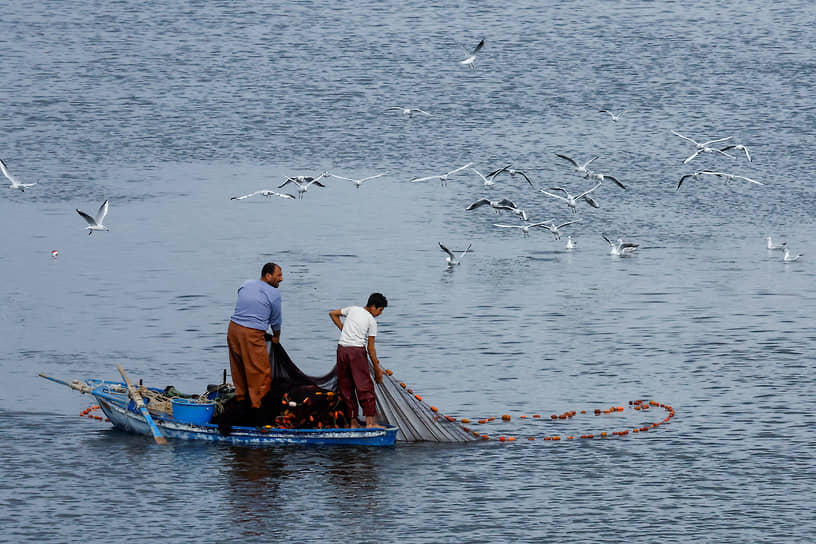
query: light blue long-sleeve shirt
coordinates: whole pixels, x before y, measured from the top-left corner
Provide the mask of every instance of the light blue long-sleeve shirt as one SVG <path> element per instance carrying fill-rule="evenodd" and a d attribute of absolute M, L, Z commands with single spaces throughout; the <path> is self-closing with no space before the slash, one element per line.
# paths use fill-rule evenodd
<path fill-rule="evenodd" d="M 236 305 L 231 321 L 241 326 L 266 331 L 269 326 L 273 331 L 280 330 L 282 322 L 281 297 L 278 289 L 260 280 L 246 280 L 238 290 Z"/>

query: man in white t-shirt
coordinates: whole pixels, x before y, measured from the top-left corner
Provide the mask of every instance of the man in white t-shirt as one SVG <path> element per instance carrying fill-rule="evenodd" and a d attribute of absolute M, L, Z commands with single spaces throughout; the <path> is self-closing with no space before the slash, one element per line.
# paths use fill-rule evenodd
<path fill-rule="evenodd" d="M 375 318 L 381 315 L 388 301 L 381 293 L 371 293 L 365 307 L 352 306 L 330 311 L 329 315 L 334 323 L 341 331 L 337 351 L 337 381 L 338 391 L 347 407 L 346 414 L 350 419 L 352 428 L 359 427 L 358 416 L 358 401 L 366 420 L 366 428 L 377 427 L 376 416 L 376 397 L 366 354 L 370 358 L 374 368 L 374 379 L 378 383 L 382 383 L 382 375 L 375 347 L 375 339 L 377 332 L 377 323 Z M 341 316 L 346 318 L 341 322 Z"/>

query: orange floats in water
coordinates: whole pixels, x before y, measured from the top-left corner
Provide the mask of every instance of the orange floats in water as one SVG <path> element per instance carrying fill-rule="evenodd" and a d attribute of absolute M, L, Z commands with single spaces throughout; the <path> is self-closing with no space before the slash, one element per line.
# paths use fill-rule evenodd
<path fill-rule="evenodd" d="M 436 406 L 431 406 L 430 409 L 431 411 L 436 413 L 437 411 L 438 413 L 438 408 L 434 407 Z"/>
<path fill-rule="evenodd" d="M 461 423 L 465 424 L 469 424 L 470 423 L 470 419 L 464 418 L 462 420 L 461 418 Z"/>
<path fill-rule="evenodd" d="M 501 419 L 504 421 L 509 421 L 511 420 L 511 416 L 507 414 L 505 414 L 501 416 Z"/>
<path fill-rule="evenodd" d="M 422 397 L 420 395 L 416 394 L 415 397 L 417 400 L 422 401 Z"/>

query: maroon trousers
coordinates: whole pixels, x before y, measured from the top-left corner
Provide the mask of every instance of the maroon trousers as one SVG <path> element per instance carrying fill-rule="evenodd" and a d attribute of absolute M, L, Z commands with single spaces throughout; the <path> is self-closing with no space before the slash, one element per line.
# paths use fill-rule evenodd
<path fill-rule="evenodd" d="M 269 391 L 271 387 L 271 369 L 264 335 L 264 331 L 245 327 L 230 321 L 227 336 L 232 380 L 235 387 L 235 396 L 237 400 L 249 399 L 253 408 L 260 408 L 263 398 Z"/>
<path fill-rule="evenodd" d="M 358 403 L 362 407 L 364 416 L 376 416 L 376 398 L 374 390 L 374 383 L 370 375 L 366 347 L 351 347 L 338 345 L 336 358 L 337 370 L 337 381 L 338 391 L 347 407 L 347 414 L 356 419 L 358 412 Z"/>

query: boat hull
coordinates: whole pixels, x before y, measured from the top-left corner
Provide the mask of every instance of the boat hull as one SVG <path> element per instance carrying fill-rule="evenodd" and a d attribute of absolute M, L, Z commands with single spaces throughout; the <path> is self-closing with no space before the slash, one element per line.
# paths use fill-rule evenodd
<path fill-rule="evenodd" d="M 229 435 L 222 435 L 215 424 L 198 425 L 178 422 L 158 414 L 150 414 L 164 437 L 170 439 L 204 441 L 253 446 L 300 445 L 351 445 L 374 446 L 393 446 L 398 432 L 397 427 L 389 426 L 378 429 L 296 429 L 241 427 L 235 426 Z M 120 392 L 108 382 L 94 388 L 91 394 L 95 397 L 104 413 L 115 427 L 128 432 L 151 436 L 151 428 L 140 413 L 136 411 L 126 393 Z"/>

